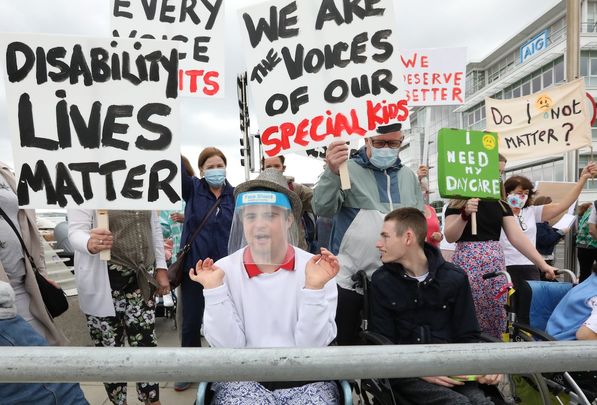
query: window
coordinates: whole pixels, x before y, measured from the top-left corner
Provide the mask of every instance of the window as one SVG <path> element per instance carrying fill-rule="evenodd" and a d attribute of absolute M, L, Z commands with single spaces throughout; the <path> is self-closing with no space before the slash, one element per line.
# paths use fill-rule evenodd
<path fill-rule="evenodd" d="M 512 96 L 513 98 L 517 98 L 521 96 L 521 88 L 519 87 L 517 87 L 512 90 Z"/>
<path fill-rule="evenodd" d="M 587 76 L 588 74 L 588 70 L 589 60 L 588 56 L 586 56 L 582 55 L 580 61 L 580 75 L 583 76 Z"/>
<path fill-rule="evenodd" d="M 522 84 L 522 95 L 525 96 L 531 94 L 531 85 L 530 81 L 528 81 Z"/>
<path fill-rule="evenodd" d="M 512 98 L 512 90 L 510 89 L 506 90 L 504 90 L 504 99 L 508 99 Z"/>
<path fill-rule="evenodd" d="M 558 83 L 564 81 L 564 67 L 563 60 L 560 60 L 554 67 L 554 79 L 555 83 Z"/>
<path fill-rule="evenodd" d="M 532 79 L 532 92 L 535 93 L 541 90 L 542 88 L 541 81 L 541 77 L 542 76 L 538 75 Z"/>
<path fill-rule="evenodd" d="M 545 88 L 551 86 L 553 82 L 553 71 L 551 68 L 543 73 L 543 87 Z"/>

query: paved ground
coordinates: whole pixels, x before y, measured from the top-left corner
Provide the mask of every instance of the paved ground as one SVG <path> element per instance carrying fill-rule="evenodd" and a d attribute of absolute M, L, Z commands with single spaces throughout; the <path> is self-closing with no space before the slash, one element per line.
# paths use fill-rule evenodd
<path fill-rule="evenodd" d="M 69 310 L 58 318 L 56 319 L 56 323 L 65 333 L 69 339 L 72 346 L 93 346 L 89 337 L 84 315 L 79 310 L 77 296 L 69 297 Z M 189 389 L 183 392 L 176 392 L 173 388 L 174 382 L 160 382 L 160 397 L 162 405 L 181 404 L 192 405 L 196 396 L 196 384 Z M 156 318 L 156 331 L 158 338 L 158 345 L 164 347 L 179 347 L 178 331 L 174 327 L 174 320 L 162 317 Z M 110 405 L 107 395 L 101 382 L 85 382 L 80 384 L 90 405 Z M 137 405 L 142 403 L 137 400 L 134 383 L 129 383 L 128 388 L 128 405 Z"/>

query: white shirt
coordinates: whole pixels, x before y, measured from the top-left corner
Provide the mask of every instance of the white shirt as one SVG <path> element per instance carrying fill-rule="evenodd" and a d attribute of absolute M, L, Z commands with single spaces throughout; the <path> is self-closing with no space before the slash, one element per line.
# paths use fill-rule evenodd
<path fill-rule="evenodd" d="M 330 280 L 321 290 L 313 290 L 305 289 L 305 265 L 312 255 L 294 246 L 295 252 L 295 271 L 289 271 L 282 269 L 270 274 L 265 273 L 255 277 L 249 278 L 243 264 L 243 254 L 244 248 L 218 261 L 214 264 L 225 271 L 224 285 L 211 289 L 204 289 L 205 304 L 204 323 L 205 337 L 213 347 L 241 348 L 248 347 L 319 347 L 326 346 L 335 338 L 337 331 L 335 321 L 337 298 L 337 289 L 335 279 Z"/>
<path fill-rule="evenodd" d="M 542 216 L 543 206 L 531 206 L 521 209 L 518 215 L 514 214 L 514 219 L 521 228 L 526 237 L 528 238 L 533 246 L 536 246 L 536 235 L 537 231 L 536 224 L 538 222 L 542 222 Z M 508 239 L 503 229 L 502 229 L 500 237 L 500 243 L 503 249 L 505 258 L 506 266 L 517 265 L 533 265 L 533 263 L 513 246 Z"/>

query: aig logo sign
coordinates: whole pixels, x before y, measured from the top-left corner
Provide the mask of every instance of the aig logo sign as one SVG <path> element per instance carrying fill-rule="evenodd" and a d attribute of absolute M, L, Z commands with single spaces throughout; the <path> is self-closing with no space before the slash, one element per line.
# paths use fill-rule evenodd
<path fill-rule="evenodd" d="M 524 63 L 527 59 L 542 51 L 546 49 L 548 44 L 547 41 L 547 30 L 545 30 L 538 34 L 529 41 L 522 45 L 520 49 L 520 63 Z"/>

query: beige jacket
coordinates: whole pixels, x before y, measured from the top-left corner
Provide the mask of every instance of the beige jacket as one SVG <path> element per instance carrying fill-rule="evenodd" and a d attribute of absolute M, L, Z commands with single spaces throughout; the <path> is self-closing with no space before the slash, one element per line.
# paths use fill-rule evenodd
<path fill-rule="evenodd" d="M 41 323 L 45 330 L 45 337 L 51 345 L 67 345 L 68 341 L 64 334 L 57 328 L 47 311 L 44 304 L 38 287 L 33 269 L 28 260 L 25 260 L 26 269 L 25 288 L 30 297 L 30 313 Z M 43 249 L 39 232 L 36 225 L 35 212 L 31 210 L 20 209 L 18 215 L 18 224 L 20 228 L 22 237 L 26 245 L 38 268 L 45 276 L 46 270 Z M 12 189 L 16 191 L 16 179 L 6 164 L 0 161 L 0 175 L 5 179 Z M 0 280 L 8 282 L 8 277 L 0 261 Z"/>

